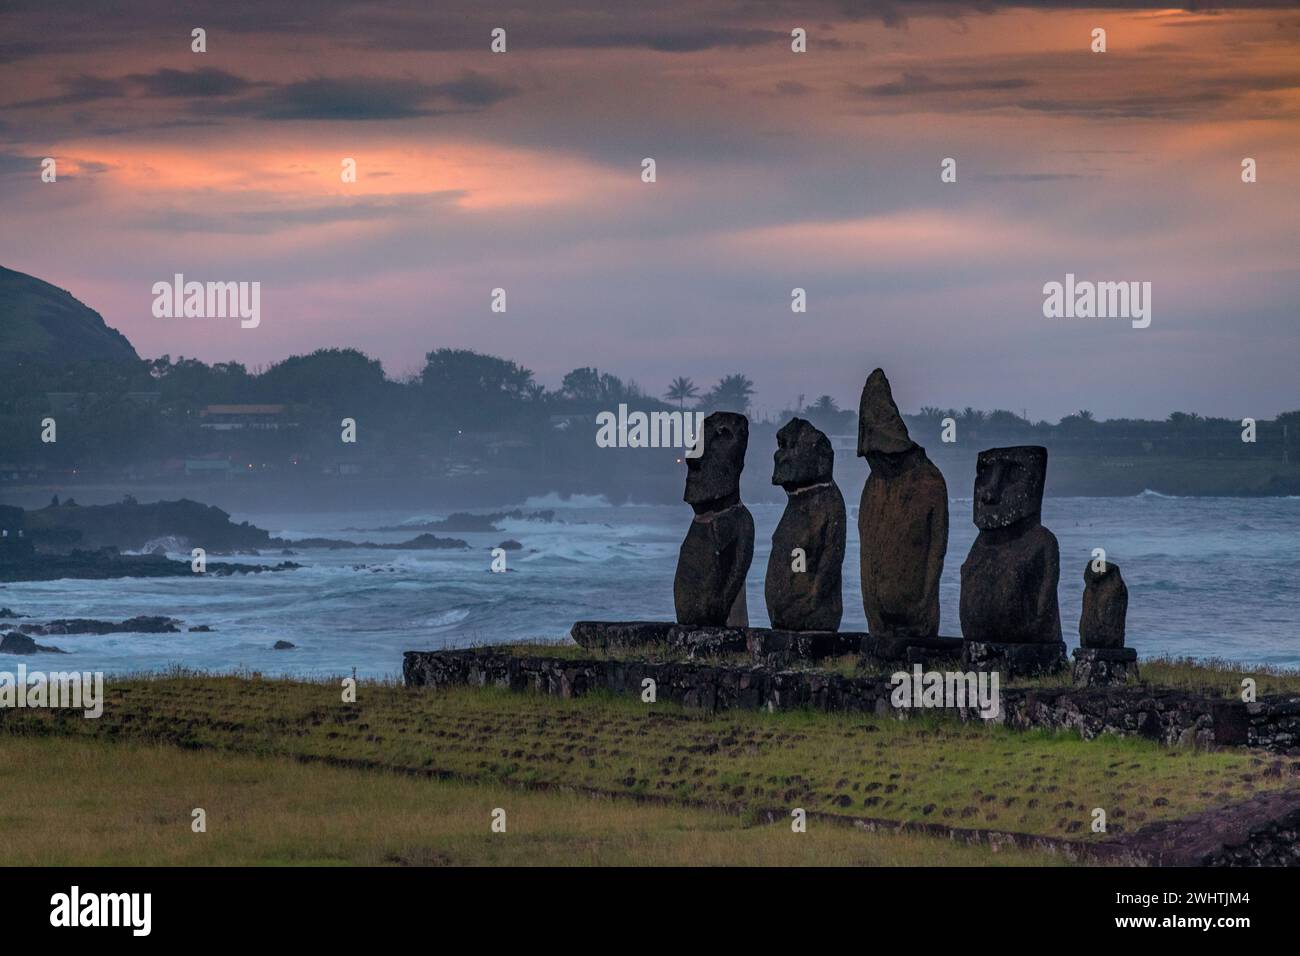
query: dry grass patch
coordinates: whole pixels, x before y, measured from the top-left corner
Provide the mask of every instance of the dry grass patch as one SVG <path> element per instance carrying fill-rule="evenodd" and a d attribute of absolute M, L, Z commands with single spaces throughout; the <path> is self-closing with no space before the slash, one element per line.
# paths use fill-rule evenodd
<path fill-rule="evenodd" d="M 1092 809 L 1105 808 L 1111 835 L 1246 799 L 1259 791 L 1296 786 L 1300 760 L 1245 752 L 1169 749 L 1146 740 L 1107 738 L 1084 742 L 1073 734 L 1011 731 L 1004 728 L 921 717 L 903 721 L 867 715 L 736 711 L 715 716 L 667 704 L 645 705 L 635 698 L 594 695 L 573 701 L 493 689 L 457 688 L 440 692 L 362 683 L 357 704 L 341 704 L 338 684 L 222 677 L 178 676 L 110 683 L 103 718 L 91 721 L 69 711 L 11 711 L 0 713 L 0 732 L 21 735 L 72 735 L 325 760 L 523 787 L 567 787 L 726 808 L 749 814 L 798 807 L 831 813 L 1089 839 Z"/>
<path fill-rule="evenodd" d="M 0 737 L 0 865 L 626 865 L 873 866 L 1050 865 L 1063 862 L 1052 854 L 964 846 L 933 837 L 868 833 L 811 822 L 807 834 L 794 834 L 786 824 L 745 827 L 737 815 L 683 807 L 646 805 L 569 793 L 529 793 L 504 785 L 441 781 L 302 763 L 293 760 L 92 739 Z M 507 833 L 490 833 L 490 813 L 499 806 L 507 811 Z M 194 807 L 207 810 L 207 833 L 190 830 Z"/>

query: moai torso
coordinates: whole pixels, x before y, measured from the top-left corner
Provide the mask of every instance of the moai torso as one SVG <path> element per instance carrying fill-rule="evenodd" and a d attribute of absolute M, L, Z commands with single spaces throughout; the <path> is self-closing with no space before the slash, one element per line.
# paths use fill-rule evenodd
<path fill-rule="evenodd" d="M 963 636 L 968 641 L 1007 643 L 1040 643 L 1062 641 L 1057 592 L 1059 581 L 1059 547 L 1054 535 L 1040 523 L 1041 505 L 1047 458 L 1046 449 L 1036 446 L 1011 447 L 980 452 L 975 488 L 974 519 L 980 531 L 961 569 L 960 614 Z"/>
<path fill-rule="evenodd" d="M 867 458 L 871 471 L 863 490 L 858 518 L 862 599 L 870 633 L 877 636 L 936 637 L 940 625 L 939 586 L 947 546 L 948 526 L 948 492 L 941 471 L 926 457 L 924 449 L 910 439 L 883 371 L 876 369 L 868 379 L 860 401 L 858 455 Z"/>
<path fill-rule="evenodd" d="M 700 440 L 704 445 L 698 457 L 687 456 L 688 473 L 684 498 L 696 513 L 680 550 L 674 582 L 674 600 L 678 624 L 701 626 L 746 625 L 743 589 L 753 554 L 754 525 L 752 517 L 739 498 L 739 481 L 748 439 L 748 421 L 742 414 L 718 412 L 706 417 Z"/>
<path fill-rule="evenodd" d="M 825 435 L 803 419 L 794 419 L 778 432 L 778 449 L 775 456 L 773 483 L 784 486 L 788 495 L 786 508 L 774 533 L 765 582 L 765 599 L 773 629 L 837 631 L 842 617 L 842 570 L 846 537 L 846 511 L 843 498 L 833 479 L 833 450 Z"/>

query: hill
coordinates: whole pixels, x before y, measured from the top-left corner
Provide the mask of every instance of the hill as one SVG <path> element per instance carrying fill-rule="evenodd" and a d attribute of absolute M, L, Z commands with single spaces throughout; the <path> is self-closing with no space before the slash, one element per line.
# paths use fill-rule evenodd
<path fill-rule="evenodd" d="M 28 361 L 57 366 L 88 359 L 138 360 L 139 356 L 125 336 L 108 326 L 100 315 L 65 291 L 32 276 L 0 267 L 0 367 Z"/>

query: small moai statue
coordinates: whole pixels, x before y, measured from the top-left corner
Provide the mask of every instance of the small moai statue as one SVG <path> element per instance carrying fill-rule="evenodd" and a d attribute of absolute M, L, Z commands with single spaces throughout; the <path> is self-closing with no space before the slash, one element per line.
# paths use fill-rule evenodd
<path fill-rule="evenodd" d="M 840 491 L 833 478 L 834 451 L 827 436 L 806 420 L 794 418 L 778 431 L 772 483 L 783 487 L 788 496 L 785 510 L 774 533 L 765 582 L 765 600 L 773 629 L 796 631 L 837 631 L 842 617 L 842 569 L 846 538 L 846 508 Z"/>
<path fill-rule="evenodd" d="M 972 515 L 979 532 L 961 569 L 960 618 L 968 663 L 1008 654 L 1008 670 L 1054 670 L 1065 663 L 1057 593 L 1060 572 L 1058 543 L 1054 535 L 1040 523 L 1048 450 L 1040 446 L 1017 446 L 984 450 L 978 456 Z M 1041 651 L 1008 652 L 1000 645 L 1041 645 Z"/>
<path fill-rule="evenodd" d="M 1081 646 L 1074 651 L 1073 677 L 1076 685 L 1090 687 L 1120 686 L 1138 677 L 1137 650 L 1125 646 L 1125 633 L 1128 602 L 1128 590 L 1117 564 L 1107 561 L 1090 562 L 1085 567 L 1083 576 L 1085 585 L 1079 628 Z"/>
<path fill-rule="evenodd" d="M 1119 566 L 1112 562 L 1100 562 L 1102 569 L 1098 572 L 1091 561 L 1084 568 L 1085 585 L 1079 629 L 1081 646 L 1085 648 L 1119 649 L 1125 647 L 1125 628 L 1128 603 L 1128 589 L 1121 575 Z"/>
<path fill-rule="evenodd" d="M 865 457 L 871 469 L 861 497 L 858 519 L 862 597 L 870 634 L 880 638 L 933 638 L 938 634 L 940 619 L 939 589 L 948 539 L 948 493 L 943 475 L 928 458 L 923 447 L 912 441 L 892 396 L 891 388 L 883 370 L 876 368 L 865 382 L 859 409 L 858 457 Z"/>
<path fill-rule="evenodd" d="M 697 441 L 704 442 L 699 456 L 686 456 L 687 472 L 684 500 L 692 506 L 695 516 L 680 551 L 674 582 L 674 598 L 677 620 L 680 625 L 748 627 L 748 619 L 744 583 L 753 558 L 754 528 L 753 518 L 740 499 L 740 481 L 748 440 L 748 419 L 742 414 L 716 411 L 706 418 Z"/>

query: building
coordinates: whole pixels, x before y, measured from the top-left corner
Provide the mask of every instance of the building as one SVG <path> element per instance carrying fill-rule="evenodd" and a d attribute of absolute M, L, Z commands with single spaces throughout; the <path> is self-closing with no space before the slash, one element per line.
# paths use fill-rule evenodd
<path fill-rule="evenodd" d="M 276 430 L 289 424 L 285 418 L 286 406 L 281 404 L 220 404 L 206 406 L 200 413 L 200 427 L 218 431 L 228 431 L 250 429 Z"/>

